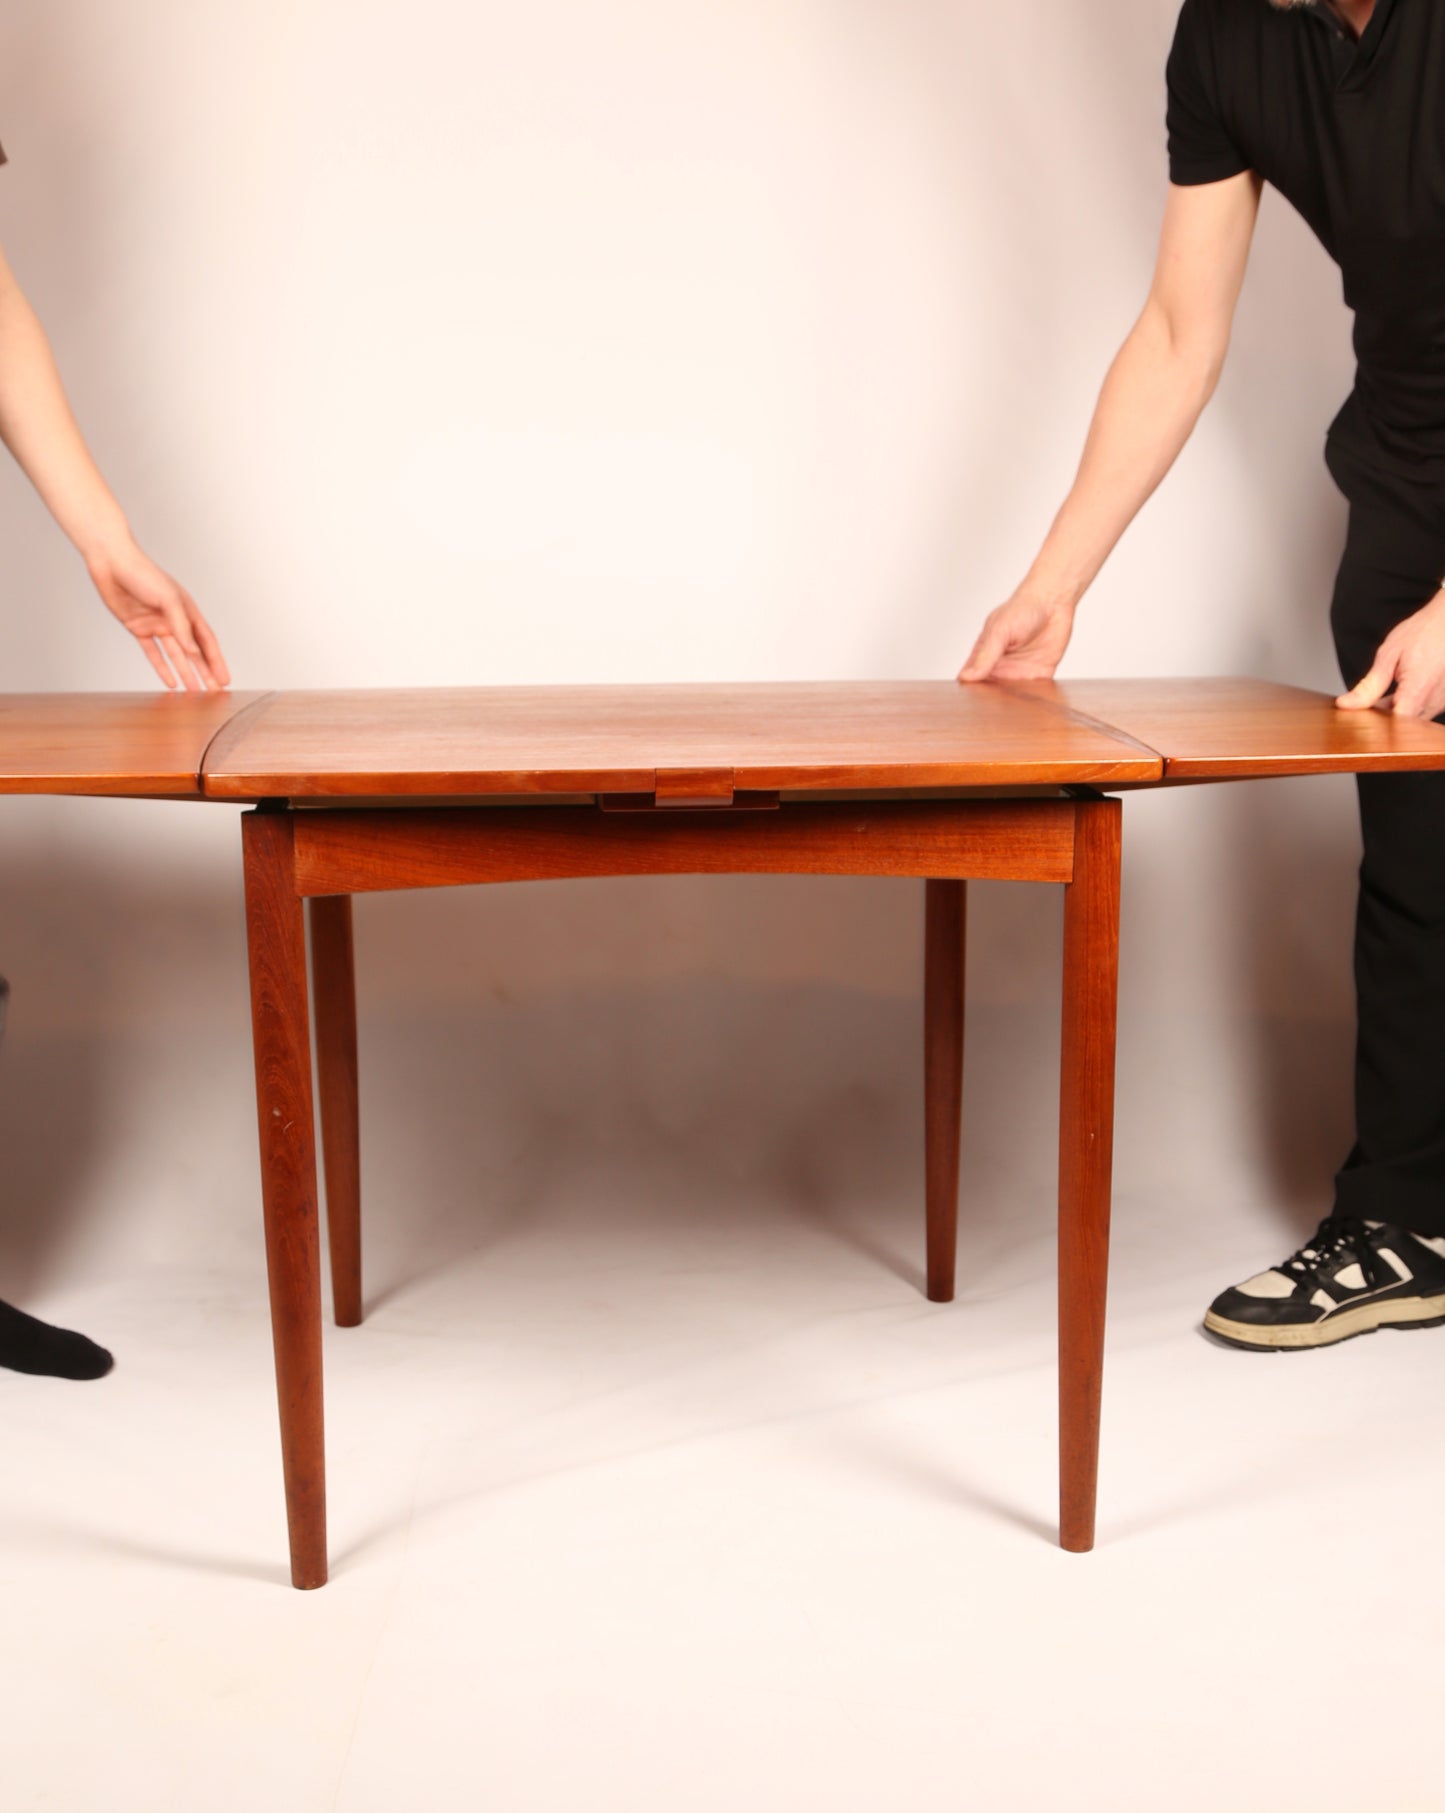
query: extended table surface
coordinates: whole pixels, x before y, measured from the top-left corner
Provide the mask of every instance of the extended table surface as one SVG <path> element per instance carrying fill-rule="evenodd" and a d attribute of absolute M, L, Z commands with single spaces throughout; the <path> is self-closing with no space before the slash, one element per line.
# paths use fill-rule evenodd
<path fill-rule="evenodd" d="M 1323 694 L 1252 680 L 1091 680 L 960 687 L 955 681 L 508 687 L 191 694 L 0 694 L 0 792 L 114 795 L 250 801 L 272 798 L 343 802 L 386 796 L 470 799 L 603 793 L 653 795 L 660 804 L 723 804 L 737 793 L 1088 785 L 1105 790 L 1271 775 L 1445 768 L 1445 728 L 1380 712 L 1343 713 Z"/>

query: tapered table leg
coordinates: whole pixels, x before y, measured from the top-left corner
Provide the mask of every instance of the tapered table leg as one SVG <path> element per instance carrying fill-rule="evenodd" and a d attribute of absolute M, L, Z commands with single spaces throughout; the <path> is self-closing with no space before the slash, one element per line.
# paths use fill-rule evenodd
<path fill-rule="evenodd" d="M 362 1321 L 359 1128 L 356 1014 L 351 900 L 348 895 L 310 899 L 309 918 L 320 1118 L 324 1162 L 326 1214 L 335 1319 L 339 1326 L 354 1327 Z"/>
<path fill-rule="evenodd" d="M 243 848 L 264 1217 L 293 1583 L 300 1588 L 320 1587 L 327 1579 L 320 1274 L 304 923 L 294 883 L 293 827 L 290 813 L 256 811 L 243 815 Z"/>
<path fill-rule="evenodd" d="M 937 1302 L 951 1302 L 955 1294 L 963 1047 L 966 922 L 966 882 L 952 880 L 929 880 L 926 884 L 925 971 L 925 1123 L 927 1227 L 927 1298 Z"/>
<path fill-rule="evenodd" d="M 1074 877 L 1065 890 L 1064 974 L 1059 1201 L 1060 1430 L 1060 1541 L 1065 1549 L 1083 1553 L 1094 1545 L 1110 1217 L 1118 971 L 1122 805 L 1114 798 L 1077 803 Z"/>

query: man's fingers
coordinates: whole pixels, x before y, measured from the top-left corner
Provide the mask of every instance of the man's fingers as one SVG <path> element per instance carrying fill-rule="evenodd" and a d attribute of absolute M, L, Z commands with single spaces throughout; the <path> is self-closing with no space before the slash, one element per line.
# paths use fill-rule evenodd
<path fill-rule="evenodd" d="M 1007 644 L 1007 633 L 1002 626 L 986 625 L 958 678 L 965 682 L 977 682 L 986 679 L 1006 650 Z"/>
<path fill-rule="evenodd" d="M 166 649 L 175 661 L 175 647 L 181 651 L 186 665 L 177 664 L 177 669 L 189 690 L 193 688 L 192 674 L 202 689 L 221 686 L 220 678 L 214 673 L 199 634 L 199 627 L 193 622 L 186 604 L 182 603 L 185 595 L 178 587 L 176 597 L 165 601 L 162 607 L 168 629 L 162 632 L 162 639 L 176 646 Z"/>
<path fill-rule="evenodd" d="M 185 601 L 197 639 L 212 675 L 221 687 L 229 686 L 231 676 L 217 637 L 191 595 L 182 588 L 182 596 Z"/>
<path fill-rule="evenodd" d="M 204 683 L 197 673 L 185 650 L 174 636 L 164 632 L 156 638 L 187 691 L 205 691 Z"/>
<path fill-rule="evenodd" d="M 1383 652 L 1373 667 L 1351 691 L 1338 699 L 1337 704 L 1341 709 L 1358 710 L 1373 708 L 1384 696 L 1396 678 L 1397 662 L 1393 655 L 1386 656 Z"/>
<path fill-rule="evenodd" d="M 102 601 L 139 642 L 153 671 L 169 690 L 181 685 L 188 691 L 220 690 L 230 685 L 230 674 L 215 634 L 184 587 L 144 559 L 123 577 L 115 567 L 102 563 L 88 569 Z"/>
<path fill-rule="evenodd" d="M 178 594 L 161 600 L 157 606 L 166 619 L 168 632 L 191 657 L 198 657 L 201 652 L 195 631 L 183 602 Z"/>
<path fill-rule="evenodd" d="M 139 644 L 147 659 L 161 680 L 168 689 L 174 690 L 177 684 L 175 676 L 165 661 L 155 641 L 149 638 L 139 639 Z"/>
<path fill-rule="evenodd" d="M 1438 680 L 1433 683 L 1402 678 L 1392 702 L 1395 715 L 1430 722 L 1441 712 L 1441 686 Z"/>
<path fill-rule="evenodd" d="M 138 635 L 153 634 L 163 646 L 178 675 L 190 690 L 203 683 L 207 668 L 206 658 L 193 625 L 180 587 L 172 582 L 147 595 L 137 592 L 132 594 L 152 619 L 160 619 L 159 625 L 133 622 L 131 626 Z"/>
<path fill-rule="evenodd" d="M 165 617 L 158 609 L 148 616 L 133 621 L 127 625 L 146 653 L 147 658 L 168 687 L 174 687 L 178 679 L 188 690 L 208 690 L 208 669 L 199 649 L 192 655 L 172 632 Z"/>

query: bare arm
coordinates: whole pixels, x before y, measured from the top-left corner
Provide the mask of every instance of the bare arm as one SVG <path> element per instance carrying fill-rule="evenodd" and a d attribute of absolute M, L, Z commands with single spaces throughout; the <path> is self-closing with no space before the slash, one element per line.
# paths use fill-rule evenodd
<path fill-rule="evenodd" d="M 990 615 L 959 678 L 966 681 L 1051 677 L 1068 646 L 1077 607 L 1119 540 L 1173 465 L 1217 386 L 1226 355 L 1259 210 L 1261 179 L 1249 172 L 1228 180 L 1196 187 L 1170 186 L 1154 280 L 1144 310 L 1109 371 L 1091 425 L 1078 475 L 1034 563 L 1014 596 Z"/>
<path fill-rule="evenodd" d="M 144 555 L 86 445 L 68 401 L 43 328 L 0 251 L 0 437 L 81 556 L 104 603 L 137 639 L 156 673 L 171 688 L 180 680 L 188 688 L 227 686 L 230 678 L 216 638 L 188 593 Z"/>

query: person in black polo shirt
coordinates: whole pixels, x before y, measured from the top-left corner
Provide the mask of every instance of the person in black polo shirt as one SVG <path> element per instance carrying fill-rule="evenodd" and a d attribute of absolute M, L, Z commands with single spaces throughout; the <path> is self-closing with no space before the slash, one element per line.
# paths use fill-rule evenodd
<path fill-rule="evenodd" d="M 85 562 L 89 577 L 105 606 L 136 637 L 151 666 L 168 687 L 207 688 L 228 686 L 229 676 L 217 640 L 189 595 L 138 547 L 119 506 L 92 459 L 68 404 L 46 335 L 0 251 L 0 437 Z M 53 1327 L 0 1300 L 0 1367 L 30 1374 L 93 1380 L 111 1370 L 111 1354 L 81 1334 Z M 0 978 L 0 1015 L 9 992 Z"/>
<path fill-rule="evenodd" d="M 1167 69 L 1170 184 L 1157 269 L 1146 307 L 1107 376 L 1076 481 L 1031 569 L 1014 596 L 989 616 L 959 679 L 1050 677 L 1067 649 L 1077 606 L 1122 534 L 1175 461 L 1217 384 L 1248 259 L 1263 183 L 1270 182 L 1297 208 L 1342 269 L 1345 299 L 1355 312 L 1356 385 L 1325 438 L 1328 470 L 1350 504 L 1348 535 L 1330 615 L 1349 710 L 1377 708 L 1431 720 L 1445 715 L 1445 0 L 1184 0 Z M 1281 1264 L 1221 1293 L 1204 1317 L 1210 1332 L 1237 1346 L 1270 1351 L 1322 1346 L 1379 1328 L 1445 1325 L 1445 774 L 1360 777 L 1363 848 L 1355 959 L 1359 1020 L 1356 1074 L 1357 1139 L 1336 1179 L 1333 1209 L 1309 1243 Z"/>

